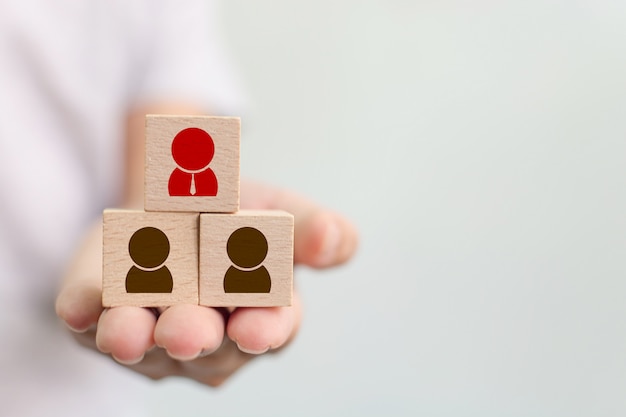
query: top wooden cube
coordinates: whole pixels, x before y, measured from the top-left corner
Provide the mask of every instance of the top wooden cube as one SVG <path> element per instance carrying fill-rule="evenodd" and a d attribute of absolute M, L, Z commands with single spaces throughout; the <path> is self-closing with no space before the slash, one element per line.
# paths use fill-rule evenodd
<path fill-rule="evenodd" d="M 240 118 L 230 117 L 147 115 L 146 119 L 145 172 L 145 188 L 144 207 L 146 211 L 199 212 L 232 213 L 239 210 L 240 170 Z"/>

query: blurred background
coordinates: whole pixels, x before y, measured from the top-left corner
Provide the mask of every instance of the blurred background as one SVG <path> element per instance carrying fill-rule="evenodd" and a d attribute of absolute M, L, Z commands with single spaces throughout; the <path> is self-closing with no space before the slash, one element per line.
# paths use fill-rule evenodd
<path fill-rule="evenodd" d="M 346 214 L 359 226 L 362 242 L 358 256 L 347 266 L 327 272 L 298 268 L 296 281 L 305 301 L 305 319 L 298 340 L 280 355 L 258 359 L 217 390 L 174 379 L 160 384 L 151 401 L 154 415 L 361 416 L 626 416 L 626 2 L 619 0 L 433 1 L 355 0 L 307 2 L 231 0 L 221 4 L 223 38 L 237 67 L 251 106 L 242 115 L 242 175 L 290 187 Z"/>

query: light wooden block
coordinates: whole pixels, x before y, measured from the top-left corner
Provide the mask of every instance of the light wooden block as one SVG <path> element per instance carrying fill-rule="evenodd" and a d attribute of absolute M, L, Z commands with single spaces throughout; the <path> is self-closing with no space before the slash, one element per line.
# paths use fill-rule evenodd
<path fill-rule="evenodd" d="M 206 212 L 232 213 L 239 209 L 240 172 L 240 119 L 230 117 L 149 115 L 146 117 L 145 172 L 145 192 L 144 207 L 146 211 Z"/>
<path fill-rule="evenodd" d="M 291 305 L 293 286 L 293 245 L 294 219 L 292 215 L 283 211 L 260 211 L 245 210 L 232 214 L 200 214 L 200 229 L 199 296 L 201 305 L 216 307 L 251 307 L 286 306 Z"/>
<path fill-rule="evenodd" d="M 103 287 L 102 304 L 106 307 L 127 305 L 147 307 L 168 306 L 178 304 L 198 304 L 198 213 L 157 213 L 134 210 L 106 209 L 103 214 Z"/>

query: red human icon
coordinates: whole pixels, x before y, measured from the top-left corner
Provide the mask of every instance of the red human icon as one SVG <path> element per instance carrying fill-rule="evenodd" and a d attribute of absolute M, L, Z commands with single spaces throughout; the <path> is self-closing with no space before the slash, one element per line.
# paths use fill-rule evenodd
<path fill-rule="evenodd" d="M 209 134 L 200 128 L 185 128 L 174 137 L 171 148 L 172 156 L 177 166 L 169 177 L 168 188 L 169 196 L 216 196 L 218 188 L 217 178 L 212 170 L 208 166 L 214 155 L 215 146 L 213 140 Z"/>

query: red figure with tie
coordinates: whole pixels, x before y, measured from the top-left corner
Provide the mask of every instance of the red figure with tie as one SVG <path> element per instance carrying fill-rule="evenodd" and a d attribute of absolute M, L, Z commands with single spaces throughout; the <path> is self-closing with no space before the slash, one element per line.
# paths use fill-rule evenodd
<path fill-rule="evenodd" d="M 212 170 L 208 166 L 214 155 L 215 148 L 213 140 L 209 134 L 200 128 L 186 128 L 178 133 L 173 140 L 171 149 L 173 158 L 178 167 L 171 173 L 168 185 L 169 196 L 216 196 L 218 188 L 217 178 Z"/>

